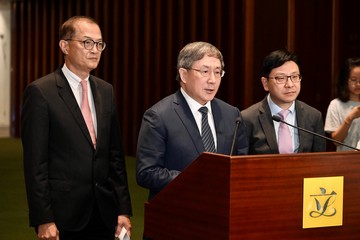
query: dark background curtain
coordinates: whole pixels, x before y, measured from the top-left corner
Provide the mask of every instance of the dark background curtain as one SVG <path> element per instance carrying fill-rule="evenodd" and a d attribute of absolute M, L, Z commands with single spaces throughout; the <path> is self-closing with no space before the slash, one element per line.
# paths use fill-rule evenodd
<path fill-rule="evenodd" d="M 177 54 L 185 44 L 195 41 L 207 41 L 218 47 L 224 55 L 226 73 L 217 96 L 242 110 L 266 96 L 260 81 L 261 62 L 266 55 L 275 49 L 286 48 L 297 53 L 302 62 L 302 71 L 303 78 L 300 99 L 317 108 L 325 115 L 330 100 L 336 96 L 334 86 L 339 68 L 347 57 L 360 56 L 360 20 L 358 12 L 360 1 L 320 0 L 138 0 L 65 0 L 59 1 L 37 0 L 11 0 L 12 26 L 11 73 L 11 136 L 18 137 L 21 130 L 19 126 L 22 98 L 25 86 L 36 79 L 53 71 L 64 63 L 58 44 L 58 32 L 61 25 L 65 20 L 74 15 L 87 15 L 96 19 L 102 30 L 103 37 L 107 44 L 99 66 L 91 73 L 113 84 L 116 97 L 126 151 L 127 155 L 135 155 L 137 138 L 143 112 L 153 104 L 178 89 L 178 85 L 175 80 Z"/>

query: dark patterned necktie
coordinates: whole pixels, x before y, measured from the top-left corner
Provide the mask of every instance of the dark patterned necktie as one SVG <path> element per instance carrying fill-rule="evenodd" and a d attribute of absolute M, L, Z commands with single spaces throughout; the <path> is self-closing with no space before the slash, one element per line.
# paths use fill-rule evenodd
<path fill-rule="evenodd" d="M 208 108 L 206 107 L 202 107 L 198 110 L 202 113 L 202 140 L 206 151 L 209 152 L 216 152 L 213 135 L 212 134 L 208 121 Z"/>

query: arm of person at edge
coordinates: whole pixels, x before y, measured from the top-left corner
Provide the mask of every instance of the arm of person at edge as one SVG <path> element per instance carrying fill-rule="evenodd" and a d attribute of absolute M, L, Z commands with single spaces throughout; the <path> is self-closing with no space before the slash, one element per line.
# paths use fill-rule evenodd
<path fill-rule="evenodd" d="M 342 142 L 347 137 L 348 133 L 349 130 L 353 121 L 354 120 L 360 117 L 360 106 L 356 106 L 358 107 L 354 107 L 350 112 L 345 118 L 343 122 L 341 124 L 337 129 L 337 130 L 331 133 L 331 137 L 336 140 Z"/>

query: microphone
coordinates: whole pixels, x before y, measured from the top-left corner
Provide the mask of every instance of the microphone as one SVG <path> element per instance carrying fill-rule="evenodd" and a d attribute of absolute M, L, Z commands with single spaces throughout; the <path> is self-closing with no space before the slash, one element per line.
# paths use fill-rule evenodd
<path fill-rule="evenodd" d="M 273 115 L 272 118 L 273 120 L 277 122 L 281 122 L 286 124 L 294 128 L 296 128 L 300 130 L 308 133 L 319 137 L 333 142 L 355 150 L 360 151 L 360 149 L 350 146 L 334 139 L 330 138 L 327 137 L 317 133 L 311 131 L 294 125 L 290 124 L 285 121 L 283 121 L 281 117 L 277 115 Z"/>
<path fill-rule="evenodd" d="M 236 138 L 238 130 L 238 129 L 241 119 L 240 117 L 237 117 L 235 122 L 236 124 L 235 130 L 234 131 L 233 140 L 232 142 L 230 154 L 231 156 L 234 155 L 234 149 L 236 142 L 237 139 Z"/>

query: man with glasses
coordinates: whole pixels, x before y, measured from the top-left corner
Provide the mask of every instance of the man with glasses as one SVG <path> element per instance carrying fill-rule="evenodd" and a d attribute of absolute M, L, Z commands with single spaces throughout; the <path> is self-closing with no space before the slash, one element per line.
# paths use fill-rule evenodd
<path fill-rule="evenodd" d="M 71 17 L 61 27 L 59 45 L 64 56 L 65 64 L 54 72 L 29 84 L 24 93 L 24 99 L 22 113 L 22 138 L 24 153 L 24 168 L 29 210 L 30 226 L 35 227 L 39 239 L 91 239 L 95 240 L 102 239 L 114 240 L 114 235 L 118 236 L 123 228 L 127 230 L 129 235 L 131 230 L 130 216 L 132 212 L 123 151 L 112 86 L 108 83 L 90 74 L 98 65 L 102 52 L 107 47 L 102 38 L 100 27 L 92 18 L 81 16 Z"/>
<path fill-rule="evenodd" d="M 247 154 L 248 146 L 245 129 L 239 109 L 215 97 L 224 74 L 224 63 L 222 53 L 214 46 L 205 42 L 194 42 L 188 44 L 179 52 L 177 64 L 177 78 L 180 88 L 177 92 L 161 100 L 144 113 L 138 139 L 137 154 L 137 181 L 139 185 L 150 190 L 149 199 L 153 198 L 156 194 L 175 178 L 203 152 L 215 152 L 221 154 L 230 154 L 237 120 L 239 120 L 239 126 L 236 136 L 235 155 Z"/>
<path fill-rule="evenodd" d="M 274 115 L 288 123 L 311 131 L 324 136 L 324 132 L 322 116 L 321 112 L 301 101 L 297 100 L 301 87 L 302 78 L 298 59 L 296 55 L 285 50 L 276 50 L 264 58 L 261 81 L 265 91 L 269 92 L 263 100 L 249 107 L 241 112 L 246 125 L 247 134 L 249 141 L 249 154 L 270 154 L 287 153 L 310 152 L 317 152 L 326 151 L 326 143 L 324 139 L 315 136 L 282 123 L 273 120 Z"/>

